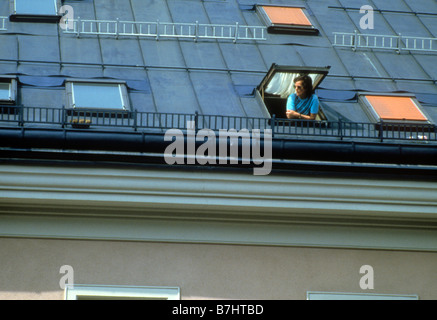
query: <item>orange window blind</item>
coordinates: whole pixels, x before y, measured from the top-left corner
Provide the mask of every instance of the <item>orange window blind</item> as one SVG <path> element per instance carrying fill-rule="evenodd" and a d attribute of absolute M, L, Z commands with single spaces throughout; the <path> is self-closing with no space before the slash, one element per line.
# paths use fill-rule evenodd
<path fill-rule="evenodd" d="M 386 120 L 399 120 L 422 121 L 427 121 L 427 119 L 418 108 L 411 98 L 407 97 L 380 96 L 366 96 L 367 100 L 369 101 L 373 108 L 381 119 Z"/>
<path fill-rule="evenodd" d="M 313 26 L 309 20 L 301 8 L 285 7 L 262 6 L 265 12 L 273 24 L 287 24 L 307 26 Z"/>

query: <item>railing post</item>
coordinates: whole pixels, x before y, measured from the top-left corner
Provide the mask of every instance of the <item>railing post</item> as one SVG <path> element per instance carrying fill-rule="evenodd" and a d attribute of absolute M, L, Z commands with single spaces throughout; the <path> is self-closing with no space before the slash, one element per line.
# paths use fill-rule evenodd
<path fill-rule="evenodd" d="M 380 123 L 379 132 L 380 141 L 383 142 L 384 137 L 383 136 L 384 131 L 383 128 L 384 123 L 382 119 L 380 119 Z"/>
<path fill-rule="evenodd" d="M 138 115 L 137 117 L 138 111 L 135 109 L 133 113 L 134 119 L 134 125 L 133 123 L 134 127 L 134 131 L 137 131 L 137 124 L 138 126 L 137 121 Z"/>
<path fill-rule="evenodd" d="M 159 28 L 160 24 L 158 19 L 157 21 L 157 31 L 156 29 L 157 33 L 156 36 L 156 40 L 159 41 Z"/>
<path fill-rule="evenodd" d="M 233 42 L 236 43 L 238 38 L 239 26 L 238 22 L 236 22 L 235 33 L 235 37 Z"/>
<path fill-rule="evenodd" d="M 119 37 L 119 18 L 116 19 L 115 27 L 116 39 L 120 38 Z"/>
<path fill-rule="evenodd" d="M 196 43 L 198 39 L 199 27 L 199 23 L 197 20 L 195 23 L 195 31 L 194 29 L 195 35 L 194 40 Z"/>
<path fill-rule="evenodd" d="M 276 115 L 274 114 L 273 113 L 270 123 L 272 133 L 272 137 L 274 137 L 275 132 L 276 120 Z"/>
<path fill-rule="evenodd" d="M 356 29 L 354 32 L 354 41 L 352 50 L 355 51 L 357 50 L 358 42 L 358 32 Z"/>
<path fill-rule="evenodd" d="M 194 129 L 197 136 L 198 128 L 198 121 L 199 115 L 198 111 L 195 111 L 194 120 Z"/>
<path fill-rule="evenodd" d="M 20 105 L 18 111 L 19 109 L 19 126 L 23 127 L 24 125 L 24 106 L 22 105 Z"/>
<path fill-rule="evenodd" d="M 338 134 L 340 138 L 340 140 L 343 140 L 343 133 L 342 122 L 342 118 L 339 118 L 338 125 Z"/>
<path fill-rule="evenodd" d="M 81 23 L 81 19 L 79 16 L 76 22 L 77 31 L 76 29 L 77 36 L 79 39 L 80 35 Z"/>
<path fill-rule="evenodd" d="M 400 54 L 401 52 L 402 42 L 402 38 L 401 33 L 399 33 L 398 38 L 398 44 L 397 53 Z"/>
<path fill-rule="evenodd" d="M 65 105 L 62 106 L 61 115 L 61 127 L 64 128 L 66 123 L 66 118 Z"/>

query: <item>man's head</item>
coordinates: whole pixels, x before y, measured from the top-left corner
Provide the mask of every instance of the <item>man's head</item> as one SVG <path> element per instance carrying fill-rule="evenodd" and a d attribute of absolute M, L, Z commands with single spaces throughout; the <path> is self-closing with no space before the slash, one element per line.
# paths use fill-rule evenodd
<path fill-rule="evenodd" d="M 312 82 L 312 78 L 307 75 L 297 76 L 293 81 L 294 81 L 296 95 L 300 98 L 305 98 L 312 95 L 313 91 Z"/>

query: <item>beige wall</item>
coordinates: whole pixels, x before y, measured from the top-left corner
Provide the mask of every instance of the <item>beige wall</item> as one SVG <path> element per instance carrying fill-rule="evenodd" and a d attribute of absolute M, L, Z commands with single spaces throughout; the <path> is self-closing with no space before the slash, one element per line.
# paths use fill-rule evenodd
<path fill-rule="evenodd" d="M 75 284 L 90 284 L 158 286 L 180 286 L 182 299 L 202 298 L 225 299 L 306 299 L 306 291 L 325 291 L 367 293 L 418 294 L 420 299 L 437 299 L 437 253 L 365 250 L 253 246 L 189 244 L 101 241 L 28 239 L 16 238 L 0 238 L 0 299 L 63 299 L 63 292 L 58 285 L 61 277 L 59 270 L 62 265 L 71 265 L 74 269 Z M 359 272 L 360 267 L 365 264 L 374 267 L 374 290 L 361 290 L 358 282 L 362 276 Z"/>

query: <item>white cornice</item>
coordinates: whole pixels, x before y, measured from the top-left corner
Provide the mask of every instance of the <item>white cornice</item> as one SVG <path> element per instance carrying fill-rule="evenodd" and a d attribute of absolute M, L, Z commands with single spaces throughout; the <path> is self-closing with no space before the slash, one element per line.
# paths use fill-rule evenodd
<path fill-rule="evenodd" d="M 323 176 L 283 175 L 255 176 L 238 172 L 219 172 L 215 170 L 170 168 L 164 169 L 134 169 L 57 166 L 0 165 L 0 237 L 13 237 L 100 240 L 145 241 L 316 247 L 399 250 L 437 251 L 437 182 L 339 178 Z"/>
<path fill-rule="evenodd" d="M 242 221 L 249 221 L 325 223 L 350 223 L 357 222 L 371 224 L 412 221 L 427 223 L 437 223 L 437 182 L 364 179 L 351 179 L 327 177 L 279 176 L 280 175 L 256 176 L 250 174 L 217 172 L 212 170 L 176 170 L 172 168 L 165 170 L 35 166 L 13 165 L 0 165 L 0 213 L 27 213 L 65 215 L 87 215 L 91 216 L 167 218 Z"/>

